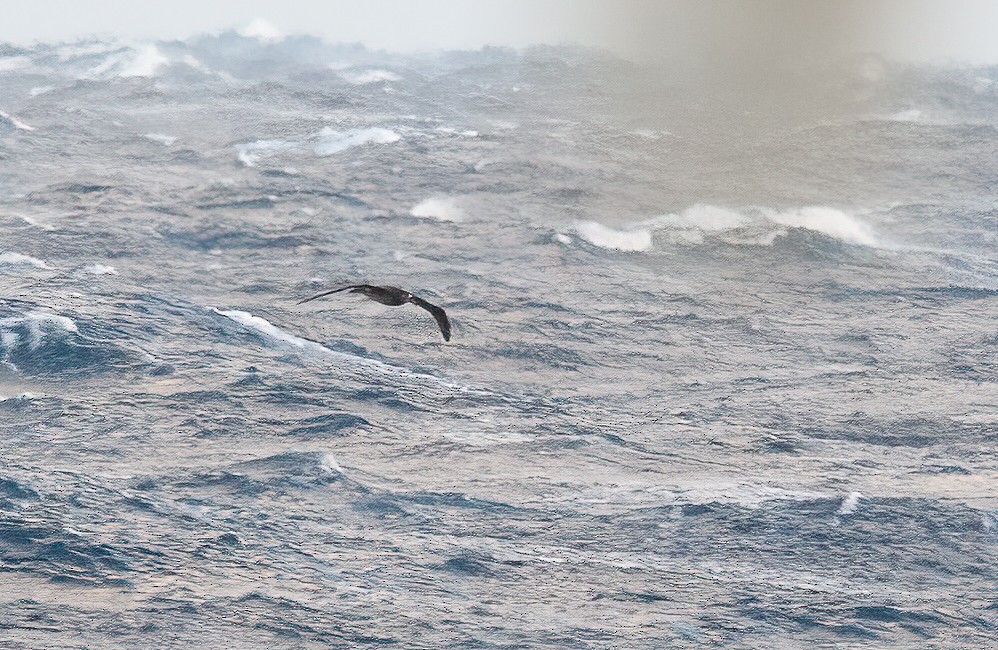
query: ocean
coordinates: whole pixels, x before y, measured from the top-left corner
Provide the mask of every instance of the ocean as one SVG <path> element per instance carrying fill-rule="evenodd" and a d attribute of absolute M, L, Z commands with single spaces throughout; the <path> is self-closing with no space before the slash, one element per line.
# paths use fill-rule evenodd
<path fill-rule="evenodd" d="M 399 55 L 297 35 L 279 41 L 225 34 L 144 44 L 107 39 L 0 50 L 0 648 L 786 648 L 988 648 L 998 643 L 998 465 L 998 67 L 910 66 L 866 56 L 789 78 L 800 93 L 744 93 L 705 77 L 570 46 Z M 446 343 L 429 314 L 411 305 L 392 309 L 348 293 L 298 305 L 313 293 L 359 282 L 402 287 L 447 310 L 455 332 Z"/>

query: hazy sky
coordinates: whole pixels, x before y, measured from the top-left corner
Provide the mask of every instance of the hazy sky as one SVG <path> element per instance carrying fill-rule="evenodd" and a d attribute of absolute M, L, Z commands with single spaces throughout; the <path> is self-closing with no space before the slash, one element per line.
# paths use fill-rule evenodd
<path fill-rule="evenodd" d="M 282 33 L 312 33 L 331 41 L 362 42 L 371 48 L 407 51 L 446 48 L 477 48 L 486 44 L 522 46 L 534 43 L 577 43 L 607 47 L 629 56 L 698 55 L 712 50 L 737 51 L 743 48 L 764 48 L 796 57 L 828 49 L 859 49 L 882 52 L 897 58 L 924 60 L 939 59 L 998 63 L 998 0 L 171 0 L 167 2 L 141 2 L 134 0 L 1 0 L 0 41 L 24 44 L 36 41 L 67 40 L 93 34 L 111 34 L 131 39 L 176 38 L 248 25 L 261 18 Z"/>

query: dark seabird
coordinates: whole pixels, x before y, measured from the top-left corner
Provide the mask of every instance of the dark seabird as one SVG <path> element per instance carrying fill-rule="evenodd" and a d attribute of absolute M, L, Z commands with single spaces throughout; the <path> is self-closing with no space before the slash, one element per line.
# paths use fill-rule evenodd
<path fill-rule="evenodd" d="M 410 302 L 428 311 L 435 319 L 445 340 L 450 341 L 451 329 L 447 315 L 443 309 L 424 300 L 404 290 L 390 286 L 358 285 L 352 285 L 324 292 L 300 301 L 299 305 L 328 295 L 345 291 L 352 293 L 359 293 L 382 304 L 390 306 L 400 306 Z"/>

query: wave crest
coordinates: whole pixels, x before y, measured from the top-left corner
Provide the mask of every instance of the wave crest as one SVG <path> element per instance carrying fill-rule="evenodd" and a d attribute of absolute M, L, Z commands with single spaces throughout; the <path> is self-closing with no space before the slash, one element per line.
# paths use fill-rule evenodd
<path fill-rule="evenodd" d="M 578 223 L 573 228 L 574 233 L 595 246 L 619 251 L 640 252 L 652 250 L 656 239 L 675 245 L 697 246 L 710 242 L 734 245 L 771 246 L 779 239 L 788 237 L 792 230 L 811 231 L 845 244 L 878 247 L 878 240 L 870 226 L 844 211 L 824 206 L 810 206 L 782 211 L 758 207 L 737 210 L 705 204 L 697 204 L 680 213 L 663 215 L 635 223 L 622 229 L 614 229 L 597 222 Z"/>

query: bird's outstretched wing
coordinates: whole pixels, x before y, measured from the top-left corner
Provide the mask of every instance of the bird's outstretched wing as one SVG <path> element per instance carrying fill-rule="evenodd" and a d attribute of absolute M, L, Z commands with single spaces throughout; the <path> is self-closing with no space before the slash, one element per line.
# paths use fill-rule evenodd
<path fill-rule="evenodd" d="M 374 288 L 370 285 L 351 285 L 323 292 L 302 300 L 296 304 L 303 304 L 331 294 L 353 289 L 357 289 Z"/>
<path fill-rule="evenodd" d="M 408 301 L 428 311 L 433 316 L 436 321 L 445 340 L 449 341 L 451 337 L 451 326 L 447 316 L 443 309 L 424 300 L 416 296 L 411 296 Z"/>

